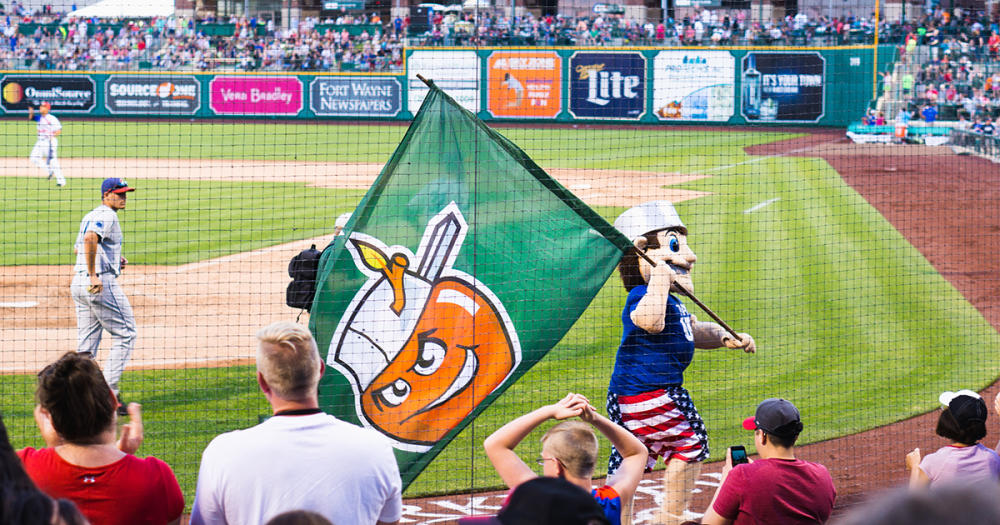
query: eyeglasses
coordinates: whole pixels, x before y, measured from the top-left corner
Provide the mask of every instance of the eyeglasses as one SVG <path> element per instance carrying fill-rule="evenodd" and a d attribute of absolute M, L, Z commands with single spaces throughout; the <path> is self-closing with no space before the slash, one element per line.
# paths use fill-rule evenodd
<path fill-rule="evenodd" d="M 538 464 L 544 466 L 545 462 L 548 461 L 556 461 L 557 463 L 561 463 L 559 459 L 555 458 L 549 458 L 542 456 L 537 461 Z"/>

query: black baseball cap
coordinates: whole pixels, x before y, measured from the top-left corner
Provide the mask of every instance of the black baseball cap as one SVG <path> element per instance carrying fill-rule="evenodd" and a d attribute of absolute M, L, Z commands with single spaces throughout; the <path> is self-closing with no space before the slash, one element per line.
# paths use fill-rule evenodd
<path fill-rule="evenodd" d="M 121 193 L 135 191 L 135 188 L 131 188 L 124 179 L 115 177 L 105 179 L 102 184 L 101 193 L 102 196 L 109 192 L 117 193 Z"/>
<path fill-rule="evenodd" d="M 460 518 L 459 525 L 610 525 L 610 522 L 592 495 L 581 488 L 560 478 L 542 476 L 528 481 L 516 487 L 497 516 Z"/>
<path fill-rule="evenodd" d="M 748 430 L 762 429 L 765 433 L 782 438 L 793 438 L 798 436 L 802 429 L 801 417 L 797 408 L 789 401 L 779 398 L 770 398 L 763 401 L 758 405 L 755 415 L 747 418 L 743 422 L 743 427 Z"/>
<path fill-rule="evenodd" d="M 960 428 L 968 428 L 971 423 L 978 422 L 986 422 L 988 411 L 985 402 L 978 393 L 970 390 L 963 389 L 956 392 L 947 391 L 942 393 L 939 397 L 939 401 L 943 405 L 948 407 L 949 411 L 958 423 Z"/>

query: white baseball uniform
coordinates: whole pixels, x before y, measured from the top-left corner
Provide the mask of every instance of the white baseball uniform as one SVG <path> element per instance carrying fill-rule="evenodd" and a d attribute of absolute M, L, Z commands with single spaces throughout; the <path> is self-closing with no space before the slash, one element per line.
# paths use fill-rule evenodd
<path fill-rule="evenodd" d="M 74 269 L 75 273 L 71 287 L 71 292 L 76 308 L 78 331 L 78 351 L 96 358 L 103 331 L 107 330 L 113 337 L 112 347 L 104 368 L 104 375 L 111 389 L 117 393 L 119 381 L 133 350 L 137 332 L 132 308 L 116 279 L 121 271 L 121 261 L 123 236 L 116 211 L 103 204 L 87 214 L 82 220 L 76 242 L 77 259 Z M 98 294 L 91 293 L 84 243 L 84 236 L 89 232 L 93 232 L 99 236 L 94 265 L 103 285 L 102 291 Z"/>
<path fill-rule="evenodd" d="M 65 185 L 65 179 L 62 174 L 57 155 L 58 141 L 56 134 L 62 127 L 58 119 L 53 114 L 49 113 L 44 115 L 40 114 L 36 115 L 38 137 L 30 155 L 30 161 L 41 169 L 45 171 L 50 178 L 55 176 L 59 186 Z"/>

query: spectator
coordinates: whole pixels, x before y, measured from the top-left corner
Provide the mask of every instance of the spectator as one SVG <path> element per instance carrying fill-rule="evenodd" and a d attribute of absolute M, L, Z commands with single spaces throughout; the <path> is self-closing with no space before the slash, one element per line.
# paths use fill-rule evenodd
<path fill-rule="evenodd" d="M 745 419 L 743 427 L 754 432 L 754 443 L 760 459 L 736 466 L 732 466 L 732 456 L 728 452 L 720 485 L 703 519 L 704 524 L 754 523 L 795 524 L 825 523 L 831 515 L 836 494 L 830 474 L 823 465 L 795 458 L 794 444 L 803 428 L 799 412 L 790 401 L 771 397 L 758 405 L 755 416 Z"/>
<path fill-rule="evenodd" d="M 906 467 L 911 471 L 910 487 L 917 488 L 953 481 L 967 482 L 987 478 L 995 482 L 1000 480 L 1000 455 L 978 442 L 986 435 L 987 407 L 982 398 L 975 392 L 968 390 L 961 390 L 957 392 L 944 392 L 938 398 L 943 407 L 934 433 L 949 440 L 949 445 L 941 448 L 937 451 L 922 458 L 919 447 L 907 454 L 905 459 Z"/>
<path fill-rule="evenodd" d="M 921 491 L 897 490 L 872 500 L 852 510 L 841 519 L 836 521 L 836 525 L 938 525 L 946 523 L 960 523 L 964 525 L 994 525 L 1000 522 L 1000 501 L 997 497 L 998 486 L 994 483 L 964 484 L 946 484 Z"/>
<path fill-rule="evenodd" d="M 995 127 L 994 122 L 991 118 L 987 117 L 980 130 L 984 135 L 989 135 L 991 136 L 995 134 Z"/>
<path fill-rule="evenodd" d="M 318 384 L 325 367 L 319 355 L 315 341 L 307 328 L 291 322 L 275 322 L 257 332 L 257 383 L 273 410 L 273 416 L 255 427 L 223 434 L 214 439 L 203 452 L 190 524 L 261 524 L 286 511 L 307 510 L 316 512 L 334 523 L 395 523 L 402 517 L 401 482 L 397 465 L 389 442 L 376 432 L 337 420 L 319 409 Z"/>
<path fill-rule="evenodd" d="M 925 122 L 929 124 L 935 122 L 938 114 L 937 108 L 933 105 L 927 104 L 921 111 L 921 115 Z"/>
<path fill-rule="evenodd" d="M 557 403 L 539 408 L 504 425 L 484 441 L 484 448 L 493 466 L 509 488 L 513 489 L 538 476 L 512 450 L 535 428 L 549 419 L 563 420 L 576 416 L 591 426 L 578 422 L 563 422 L 551 428 L 542 438 L 542 454 L 540 460 L 544 475 L 565 479 L 592 494 L 601 505 L 611 524 L 631 524 L 633 496 L 645 469 L 647 457 L 646 447 L 628 431 L 597 413 L 583 395 L 570 393 Z M 597 461 L 598 441 L 590 426 L 597 428 L 624 456 L 622 467 L 599 488 L 592 488 L 593 471 Z"/>
<path fill-rule="evenodd" d="M 35 418 L 47 447 L 37 450 L 29 447 L 18 452 L 28 474 L 40 489 L 53 498 L 65 498 L 75 503 L 90 522 L 103 525 L 146 523 L 155 524 L 178 523 L 184 507 L 183 496 L 173 472 L 167 464 L 153 457 L 141 459 L 133 455 L 143 440 L 141 412 L 139 404 L 131 403 L 128 408 L 130 423 L 123 427 L 121 438 L 115 443 L 117 402 L 96 363 L 86 355 L 68 353 L 39 372 L 36 399 Z"/>
<path fill-rule="evenodd" d="M 501 510 L 495 517 L 475 517 L 458 519 L 459 525 L 606 525 L 610 523 L 597 503 L 583 490 L 574 484 L 562 479 L 550 477 L 541 477 L 521 483 L 511 494 Z"/>

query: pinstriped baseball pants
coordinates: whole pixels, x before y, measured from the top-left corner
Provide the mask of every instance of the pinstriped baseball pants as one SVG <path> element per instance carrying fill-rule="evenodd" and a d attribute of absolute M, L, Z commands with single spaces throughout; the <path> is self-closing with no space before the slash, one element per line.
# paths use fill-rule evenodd
<path fill-rule="evenodd" d="M 90 284 L 88 276 L 84 273 L 76 273 L 70 288 L 76 309 L 78 333 L 78 352 L 96 358 L 104 329 L 112 335 L 112 348 L 103 368 L 104 377 L 111 388 L 117 394 L 119 381 L 132 353 L 137 333 L 135 321 L 131 305 L 120 287 L 114 274 L 108 273 L 100 275 L 103 286 L 101 294 L 91 294 L 89 290 Z"/>

